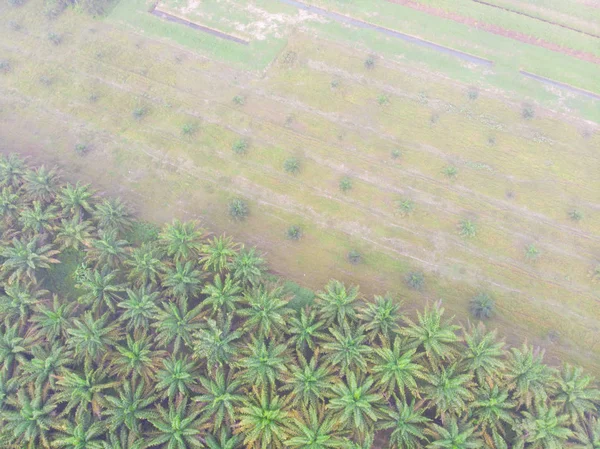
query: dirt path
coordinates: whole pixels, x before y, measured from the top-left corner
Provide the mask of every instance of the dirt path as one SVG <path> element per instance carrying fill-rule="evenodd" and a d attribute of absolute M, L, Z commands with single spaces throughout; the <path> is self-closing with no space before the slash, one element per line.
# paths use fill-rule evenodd
<path fill-rule="evenodd" d="M 489 60 L 467 53 L 437 44 L 420 38 L 383 27 L 324 9 L 306 4 L 295 0 L 278 0 L 281 2 L 337 21 L 342 23 L 346 23 L 360 28 L 373 30 L 388 36 L 403 40 L 423 47 L 432 49 L 445 54 L 453 56 L 468 62 L 491 67 L 494 63 Z"/>
<path fill-rule="evenodd" d="M 444 18 L 495 34 L 532 45 L 540 46 L 549 50 L 561 53 L 589 62 L 596 64 L 600 64 L 600 57 L 590 53 L 581 51 L 566 47 L 523 33 L 503 28 L 493 24 L 478 21 L 474 18 L 468 17 L 441 9 L 418 3 L 413 0 L 387 0 L 387 1 L 401 5 L 439 17 Z"/>

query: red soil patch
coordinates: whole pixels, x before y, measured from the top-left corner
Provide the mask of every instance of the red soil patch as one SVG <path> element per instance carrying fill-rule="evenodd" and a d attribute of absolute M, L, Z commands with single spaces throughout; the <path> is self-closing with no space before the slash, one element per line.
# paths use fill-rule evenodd
<path fill-rule="evenodd" d="M 590 53 L 566 47 L 523 33 L 506 29 L 496 25 L 477 21 L 477 20 L 438 8 L 425 5 L 418 3 L 413 0 L 387 0 L 387 1 L 398 4 L 433 15 L 444 18 L 495 34 L 529 44 L 538 46 L 596 64 L 600 64 L 600 57 Z"/>

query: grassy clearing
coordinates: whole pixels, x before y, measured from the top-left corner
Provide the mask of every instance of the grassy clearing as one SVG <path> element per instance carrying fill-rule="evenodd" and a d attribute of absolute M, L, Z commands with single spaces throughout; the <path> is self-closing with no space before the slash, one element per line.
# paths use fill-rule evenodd
<path fill-rule="evenodd" d="M 3 75 L 0 132 L 7 149 L 18 149 L 52 163 L 59 163 L 102 190 L 128 197 L 144 218 L 156 223 L 172 217 L 201 218 L 210 229 L 226 232 L 265 251 L 273 269 L 301 285 L 316 288 L 333 276 L 360 285 L 367 295 L 389 291 L 404 298 L 407 309 L 420 307 L 425 300 L 443 298 L 450 311 L 467 320 L 470 300 L 481 289 L 493 291 L 497 312 L 491 325 L 513 329 L 517 338 L 528 337 L 532 343 L 544 344 L 549 331 L 558 331 L 563 338 L 550 349 L 558 357 L 571 357 L 584 364 L 598 366 L 597 294 L 588 276 L 599 246 L 600 223 L 595 206 L 600 185 L 593 171 L 598 165 L 599 134 L 586 135 L 577 119 L 566 121 L 540 109 L 532 120 L 521 119 L 521 104 L 509 104 L 481 88 L 477 100 L 468 99 L 469 84 L 458 84 L 379 56 L 371 70 L 363 65 L 369 54 L 299 32 L 283 50 L 296 55 L 290 63 L 281 58 L 260 79 L 215 61 L 198 58 L 159 42 L 93 21 L 69 11 L 54 22 L 45 22 L 30 3 L 20 10 L 4 9 L 8 20 L 19 20 L 29 32 L 10 34 L 1 47 L 13 70 Z M 247 202 L 249 213 L 243 222 L 230 219 L 227 204 L 239 196 Z M 457 225 L 466 217 L 477 222 L 477 235 L 465 241 L 457 233 Z M 412 290 L 404 281 L 407 273 L 424 271 L 423 291 Z M 293 177 L 282 168 L 292 156 L 301 160 L 302 170 Z M 406 198 L 414 202 L 415 208 L 408 216 L 397 212 L 397 202 Z M 68 37 L 57 47 L 46 40 L 49 28 Z M 285 235 L 292 224 L 302 229 L 302 240 L 292 242 Z M 249 142 L 247 155 L 236 155 L 231 147 L 244 138 Z M 541 253 L 533 263 L 525 257 L 525 248 L 534 243 Z M 341 177 L 351 176 L 353 187 L 344 194 L 338 189 Z M 91 150 L 81 157 L 73 150 L 78 142 L 89 142 Z M 580 208 L 585 218 L 575 224 L 567 213 Z M 450 180 L 441 171 L 452 164 L 459 172 Z M 361 263 L 354 265 L 347 258 L 352 250 L 361 255 Z M 590 353 L 571 353 L 583 341 Z M 194 124 L 194 133 L 187 135 L 181 131 L 186 124 Z M 140 107 L 147 112 L 138 120 L 131 112 Z M 53 80 L 49 86 L 38 81 L 42 75 Z M 391 159 L 392 150 L 401 149 L 401 158 Z M 382 107 L 377 100 L 381 94 L 389 100 Z M 244 97 L 244 103 L 233 103 L 234 96 Z M 440 119 L 431 124 L 434 112 Z"/>

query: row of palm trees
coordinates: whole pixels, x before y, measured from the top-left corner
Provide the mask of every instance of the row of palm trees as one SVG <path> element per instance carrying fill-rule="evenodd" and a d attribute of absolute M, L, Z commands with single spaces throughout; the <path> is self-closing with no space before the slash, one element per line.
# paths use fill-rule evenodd
<path fill-rule="evenodd" d="M 227 449 L 434 448 L 461 449 L 477 448 L 598 449 L 600 442 L 600 391 L 590 376 L 569 364 L 557 369 L 544 364 L 542 351 L 525 345 L 511 348 L 481 324 L 462 327 L 445 318 L 442 304 L 431 304 L 413 318 L 404 315 L 399 301 L 384 295 L 365 301 L 357 289 L 332 279 L 307 307 L 295 307 L 279 282 L 267 273 L 262 256 L 225 236 L 210 236 L 195 222 L 174 221 L 156 232 L 139 233 L 140 227 L 120 200 L 96 196 L 87 185 L 62 183 L 54 169 L 30 168 L 15 155 L 0 158 L 0 419 L 0 447 L 96 449 L 191 448 Z M 55 288 L 57 276 L 62 276 L 62 288 Z"/>

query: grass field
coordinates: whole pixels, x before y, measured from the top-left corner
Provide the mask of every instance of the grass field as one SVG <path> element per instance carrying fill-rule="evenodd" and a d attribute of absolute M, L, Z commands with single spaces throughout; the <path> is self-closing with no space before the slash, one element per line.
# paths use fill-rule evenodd
<path fill-rule="evenodd" d="M 3 152 L 18 151 L 64 167 L 74 178 L 91 182 L 100 190 L 124 196 L 142 218 L 159 223 L 171 217 L 200 218 L 212 231 L 225 231 L 265 252 L 273 271 L 314 290 L 333 277 L 359 284 L 366 295 L 389 291 L 403 300 L 407 311 L 442 297 L 448 310 L 467 321 L 469 300 L 477 291 L 489 291 L 497 301 L 498 316 L 491 321 L 513 341 L 525 339 L 548 348 L 554 362 L 565 359 L 600 370 L 600 293 L 593 273 L 600 260 L 600 162 L 598 125 L 583 118 L 599 119 L 598 103 L 549 91 L 502 66 L 489 73 L 427 50 L 312 17 L 297 16 L 291 7 L 272 1 L 254 1 L 254 24 L 260 12 L 282 18 L 264 40 L 257 38 L 255 26 L 243 29 L 196 12 L 193 19 L 207 26 L 250 39 L 246 47 L 151 17 L 145 1 L 120 1 L 107 20 L 96 21 L 70 9 L 51 22 L 40 11 L 40 1 L 32 0 L 19 8 L 1 5 L 0 59 L 10 62 L 11 71 L 0 75 L 0 135 Z M 591 88 L 595 66 L 547 50 L 514 46 L 520 58 L 530 58 L 532 72 L 548 57 L 553 63 L 545 76 L 564 75 L 562 80 Z M 486 57 L 507 57 L 507 43 L 475 31 L 471 35 Z M 227 215 L 227 202 L 238 195 L 248 200 L 251 213 L 244 223 L 235 223 Z M 425 287 L 419 293 L 406 286 L 405 277 L 412 271 L 425 272 Z M 447 23 L 445 44 L 476 51 Z M 465 219 L 477 225 L 476 237 L 460 237 L 459 226 Z M 282 170 L 285 160 L 298 157 L 302 170 L 295 176 Z M 301 241 L 287 240 L 286 229 L 297 224 L 304 230 Z M 360 16 L 364 2 L 343 3 L 346 12 Z M 523 103 L 536 99 L 531 120 L 522 118 Z M 231 149 L 238 140 L 247 141 L 247 154 L 237 154 Z M 355 265 L 346 260 L 351 249 L 361 253 L 363 262 Z M 345 175 L 352 180 L 352 189 L 341 193 L 338 184 Z M 405 215 L 397 204 L 410 199 L 415 210 Z M 90 153 L 81 157 L 74 150 L 77 143 L 86 143 Z M 380 2 L 377 19 L 384 21 L 387 3 Z M 48 39 L 50 31 L 63 37 L 59 46 Z M 581 210 L 584 219 L 574 222 L 568 213 Z M 365 68 L 365 60 L 375 52 L 374 68 Z M 531 244 L 540 252 L 536 258 L 526 257 Z M 469 91 L 477 85 L 477 98 L 469 98 Z M 569 72 L 557 69 L 568 60 Z M 219 9 L 233 2 L 213 2 Z M 443 172 L 455 166 L 454 178 Z"/>

